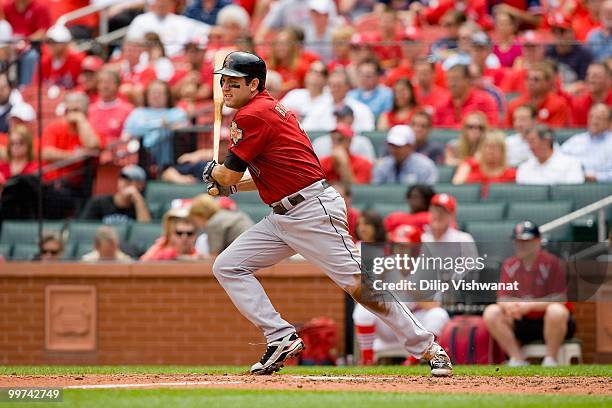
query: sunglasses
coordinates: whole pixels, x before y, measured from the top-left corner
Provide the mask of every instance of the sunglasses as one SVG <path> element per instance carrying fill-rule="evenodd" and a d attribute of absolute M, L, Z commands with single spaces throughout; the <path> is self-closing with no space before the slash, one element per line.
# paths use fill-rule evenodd
<path fill-rule="evenodd" d="M 485 129 L 486 128 L 482 125 L 478 125 L 468 124 L 467 126 L 466 124 L 466 129 L 473 130 L 477 130 L 484 131 Z"/>
<path fill-rule="evenodd" d="M 60 252 L 60 250 L 56 249 L 42 249 L 41 252 L 41 254 L 45 255 L 49 254 L 50 255 L 58 255 Z"/>
<path fill-rule="evenodd" d="M 186 231 L 176 230 L 175 233 L 178 236 L 183 236 L 192 237 L 195 233 L 196 232 L 192 230 Z"/>

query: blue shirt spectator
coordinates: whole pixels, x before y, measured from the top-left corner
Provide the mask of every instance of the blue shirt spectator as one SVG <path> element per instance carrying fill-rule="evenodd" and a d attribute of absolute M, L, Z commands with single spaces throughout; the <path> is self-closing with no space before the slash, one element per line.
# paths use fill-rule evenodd
<path fill-rule="evenodd" d="M 393 108 L 393 93 L 391 89 L 383 85 L 379 85 L 382 73 L 382 69 L 378 61 L 371 59 L 367 59 L 359 64 L 358 69 L 358 75 L 360 83 L 360 87 L 349 91 L 347 96 L 360 102 L 368 106 L 373 113 L 376 120 L 383 113 L 389 111 Z"/>
<path fill-rule="evenodd" d="M 586 181 L 608 182 L 612 181 L 612 134 L 610 130 L 610 124 L 611 108 L 604 104 L 598 103 L 593 106 L 589 112 L 587 128 L 587 132 L 576 135 L 572 137 L 561 146 L 562 152 L 579 160 L 582 164 L 584 168 Z"/>
<path fill-rule="evenodd" d="M 394 183 L 409 184 L 435 184 L 438 179 L 438 174 L 437 169 L 433 161 L 424 155 L 415 152 L 415 137 L 411 127 L 404 125 L 397 125 L 390 129 L 386 139 L 390 155 L 383 158 L 378 162 L 373 171 L 372 184 L 390 184 Z"/>
<path fill-rule="evenodd" d="M 199 0 L 192 0 L 183 13 L 184 16 L 203 22 L 212 26 L 216 25 L 217 15 L 222 8 L 233 3 L 231 0 L 220 0 L 209 2 L 211 1 Z M 211 3 L 208 7 L 205 3 Z"/>
<path fill-rule="evenodd" d="M 598 28 L 590 32 L 587 40 L 587 44 L 596 61 L 604 61 L 607 59 L 612 57 L 612 38 L 611 31 L 606 30 L 603 28 Z"/>

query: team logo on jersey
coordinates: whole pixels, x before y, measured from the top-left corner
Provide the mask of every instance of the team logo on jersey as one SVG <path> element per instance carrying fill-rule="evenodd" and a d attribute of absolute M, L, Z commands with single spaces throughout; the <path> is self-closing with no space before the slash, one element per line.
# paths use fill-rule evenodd
<path fill-rule="evenodd" d="M 243 137 L 243 133 L 242 129 L 240 129 L 235 121 L 232 121 L 230 128 L 230 137 L 234 145 L 238 144 L 238 143 Z"/>

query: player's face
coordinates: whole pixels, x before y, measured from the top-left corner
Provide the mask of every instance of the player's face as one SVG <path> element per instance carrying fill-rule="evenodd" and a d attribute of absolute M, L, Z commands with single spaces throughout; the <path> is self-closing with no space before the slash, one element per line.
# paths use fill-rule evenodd
<path fill-rule="evenodd" d="M 248 86 L 244 77 L 234 77 L 223 75 L 221 79 L 221 84 L 225 106 L 236 109 L 238 109 L 247 104 L 252 98 L 257 89 L 258 80 L 254 79 Z"/>
<path fill-rule="evenodd" d="M 539 251 L 540 247 L 540 239 L 522 240 L 515 240 L 514 243 L 515 249 L 515 253 L 516 257 L 522 260 L 529 258 L 535 255 Z"/>
<path fill-rule="evenodd" d="M 432 205 L 429 209 L 431 214 L 431 220 L 430 225 L 433 231 L 442 234 L 450 227 L 453 219 L 453 215 L 445 209 L 439 206 Z"/>

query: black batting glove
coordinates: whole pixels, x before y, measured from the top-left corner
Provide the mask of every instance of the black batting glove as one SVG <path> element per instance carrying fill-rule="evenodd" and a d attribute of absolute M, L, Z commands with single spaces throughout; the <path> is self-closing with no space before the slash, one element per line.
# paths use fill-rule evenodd
<path fill-rule="evenodd" d="M 215 160 L 211 160 L 213 161 L 208 162 L 205 167 L 203 171 L 202 178 L 203 182 L 208 184 L 215 183 L 215 181 L 212 176 L 212 173 L 214 168 L 217 164 Z M 208 189 L 212 188 L 209 184 Z"/>

